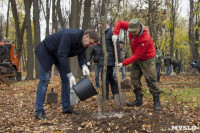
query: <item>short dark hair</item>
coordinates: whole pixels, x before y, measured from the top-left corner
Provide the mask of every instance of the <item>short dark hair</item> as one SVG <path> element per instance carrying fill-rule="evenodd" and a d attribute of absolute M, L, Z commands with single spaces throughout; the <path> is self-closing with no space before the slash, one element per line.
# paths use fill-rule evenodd
<path fill-rule="evenodd" d="M 123 44 L 124 46 L 124 41 L 119 41 L 119 44 Z"/>
<path fill-rule="evenodd" d="M 99 41 L 99 37 L 97 32 L 93 29 L 88 29 L 84 31 L 84 35 L 89 34 L 90 38 L 95 40 L 95 44 L 96 43 Z"/>

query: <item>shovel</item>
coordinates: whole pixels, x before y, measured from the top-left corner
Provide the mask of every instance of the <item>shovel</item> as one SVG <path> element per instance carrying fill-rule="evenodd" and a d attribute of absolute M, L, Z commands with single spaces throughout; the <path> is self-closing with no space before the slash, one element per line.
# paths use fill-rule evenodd
<path fill-rule="evenodd" d="M 51 88 L 51 93 L 48 93 L 47 96 L 47 102 L 48 104 L 57 103 L 58 101 L 58 93 L 54 93 L 54 87 L 53 89 L 54 85 L 54 64 L 52 67 L 52 75 L 51 73 L 52 77 L 52 81 Z"/>
<path fill-rule="evenodd" d="M 114 97 L 115 105 L 118 106 L 126 106 L 126 94 L 122 93 L 121 92 L 121 86 L 119 74 L 119 67 L 116 66 L 116 72 L 117 82 L 118 86 L 119 94 L 115 94 Z M 116 64 L 118 64 L 118 59 L 117 50 L 117 46 L 115 45 L 117 45 L 115 42 L 114 46 L 115 56 Z"/>

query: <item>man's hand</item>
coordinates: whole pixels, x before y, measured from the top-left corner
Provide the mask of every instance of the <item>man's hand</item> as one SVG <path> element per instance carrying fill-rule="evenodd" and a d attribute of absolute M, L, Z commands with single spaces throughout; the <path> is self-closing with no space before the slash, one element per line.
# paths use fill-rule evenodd
<path fill-rule="evenodd" d="M 72 75 L 73 76 L 69 77 L 70 87 L 71 89 L 73 85 L 76 85 L 75 77 Z"/>
<path fill-rule="evenodd" d="M 112 37 L 113 45 L 117 43 L 116 42 L 118 38 L 118 36 L 117 35 L 113 35 Z"/>
<path fill-rule="evenodd" d="M 85 64 L 82 69 L 83 75 L 89 75 L 90 72 L 87 66 Z"/>
<path fill-rule="evenodd" d="M 87 66 L 90 66 L 90 62 L 87 62 Z"/>
<path fill-rule="evenodd" d="M 121 68 L 123 66 L 122 63 L 118 63 L 120 64 L 117 64 L 117 67 Z"/>

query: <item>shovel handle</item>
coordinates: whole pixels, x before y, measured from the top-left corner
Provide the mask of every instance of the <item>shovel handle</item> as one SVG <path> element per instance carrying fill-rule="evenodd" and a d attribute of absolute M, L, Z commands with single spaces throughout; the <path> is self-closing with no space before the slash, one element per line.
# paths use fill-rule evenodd
<path fill-rule="evenodd" d="M 52 65 L 52 72 L 51 76 L 52 74 L 52 79 L 51 88 L 55 87 L 54 86 L 54 73 L 55 75 L 54 69 L 54 65 Z"/>
<path fill-rule="evenodd" d="M 119 67 L 116 66 L 116 72 L 117 80 L 118 85 L 119 95 L 121 92 L 121 87 L 119 73 Z M 114 47 L 115 57 L 116 65 L 118 64 L 118 56 L 117 49 L 117 45 L 115 42 Z"/>

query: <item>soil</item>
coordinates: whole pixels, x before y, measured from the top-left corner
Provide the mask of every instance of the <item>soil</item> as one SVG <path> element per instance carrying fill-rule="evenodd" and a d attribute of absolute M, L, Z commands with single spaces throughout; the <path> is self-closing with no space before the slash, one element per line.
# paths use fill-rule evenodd
<path fill-rule="evenodd" d="M 171 103 L 167 101 L 162 101 L 162 111 L 155 111 L 153 105 L 152 96 L 149 94 L 144 95 L 143 105 L 139 107 L 116 107 L 113 99 L 106 101 L 106 113 L 119 113 L 123 114 L 123 116 L 100 118 L 97 117 L 98 113 L 98 109 L 97 105 L 96 96 L 94 96 L 84 101 L 79 101 L 79 103 L 73 107 L 74 109 L 83 112 L 79 115 L 69 114 L 63 114 L 61 106 L 60 85 L 60 80 L 58 75 L 54 84 L 56 85 L 54 90 L 58 92 L 59 99 L 57 104 L 50 105 L 45 103 L 44 107 L 46 111 L 46 115 L 51 119 L 49 121 L 37 120 L 34 117 L 34 107 L 35 101 L 36 91 L 38 80 L 22 81 L 19 83 L 14 83 L 7 85 L 5 84 L 0 86 L 0 132 L 54 132 L 58 133 L 63 132 L 75 133 L 79 132 L 83 133 L 88 132 L 93 132 L 97 133 L 104 132 L 112 132 L 116 133 L 127 132 L 135 133 L 150 132 L 156 133 L 167 132 L 165 133 L 173 132 L 177 132 L 176 130 L 172 130 L 172 126 L 190 126 L 190 128 L 193 126 L 197 127 L 198 129 L 192 131 L 188 130 L 182 130 L 178 132 L 200 132 L 199 128 L 200 126 L 200 113 L 199 107 L 189 107 L 185 109 L 186 105 L 178 101 L 179 100 L 170 101 Z M 186 86 L 191 88 L 200 87 L 200 84 L 198 84 L 200 78 L 199 75 L 195 75 L 181 74 L 182 75 L 166 77 L 167 76 L 161 76 L 161 80 L 160 87 L 167 89 L 180 89 L 186 87 Z M 127 102 L 132 101 L 136 98 L 133 93 L 133 86 L 129 89 L 123 89 L 123 92 L 127 94 Z M 148 90 L 143 77 L 142 81 L 144 85 L 144 89 Z M 178 85 L 174 84 L 170 84 L 171 82 L 183 83 Z M 163 100 L 162 95 L 164 96 L 166 94 L 161 94 L 161 101 Z M 93 82 L 94 84 L 94 79 L 90 78 Z M 190 83 L 194 81 L 194 84 Z M 169 86 L 165 84 L 169 83 Z M 47 90 L 50 92 L 50 89 Z"/>

